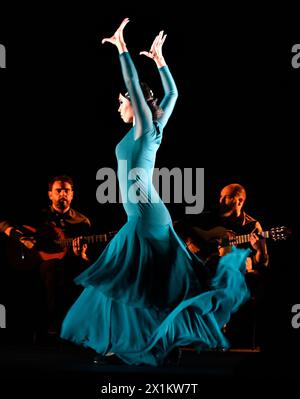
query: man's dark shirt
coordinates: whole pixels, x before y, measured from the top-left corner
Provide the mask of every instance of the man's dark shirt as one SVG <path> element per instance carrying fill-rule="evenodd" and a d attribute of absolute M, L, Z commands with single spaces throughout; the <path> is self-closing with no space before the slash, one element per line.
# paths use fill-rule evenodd
<path fill-rule="evenodd" d="M 51 248 L 52 244 L 58 239 L 70 239 L 82 236 L 86 236 L 90 234 L 91 223 L 88 218 L 79 212 L 71 208 L 66 213 L 58 213 L 51 205 L 49 208 L 43 209 L 36 224 L 37 230 L 37 248 L 46 250 L 47 246 Z M 72 256 L 72 248 L 68 251 Z"/>
<path fill-rule="evenodd" d="M 38 225 L 42 226 L 45 225 L 54 226 L 62 229 L 68 237 L 76 237 L 80 235 L 84 235 L 88 233 L 91 226 L 90 220 L 85 216 L 77 211 L 71 208 L 65 213 L 60 213 L 56 211 L 53 207 L 50 207 L 42 210 L 40 219 Z"/>

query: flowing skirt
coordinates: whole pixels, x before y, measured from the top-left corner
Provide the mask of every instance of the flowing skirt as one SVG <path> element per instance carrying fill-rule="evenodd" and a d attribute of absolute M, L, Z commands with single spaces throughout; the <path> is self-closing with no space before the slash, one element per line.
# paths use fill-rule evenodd
<path fill-rule="evenodd" d="M 183 242 L 174 231 L 172 224 L 162 225 L 146 223 L 140 218 L 131 217 L 109 244 L 96 262 L 74 280 L 84 286 L 84 290 L 67 314 L 62 326 L 61 337 L 83 346 L 92 348 L 99 354 L 114 353 L 127 363 L 157 365 L 162 364 L 166 356 L 176 347 L 189 345 L 200 351 L 211 348 L 226 348 L 230 345 L 220 329 L 229 321 L 231 315 L 248 299 L 249 295 L 244 276 L 245 272 L 245 264 L 249 251 L 235 248 L 228 254 L 220 259 L 215 273 L 212 278 L 201 260 L 187 250 Z"/>

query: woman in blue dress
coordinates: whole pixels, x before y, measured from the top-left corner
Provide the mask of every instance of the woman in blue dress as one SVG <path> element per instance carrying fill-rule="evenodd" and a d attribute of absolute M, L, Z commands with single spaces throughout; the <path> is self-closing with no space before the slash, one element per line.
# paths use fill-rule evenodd
<path fill-rule="evenodd" d="M 247 251 L 235 249 L 221 259 L 213 278 L 208 278 L 202 261 L 187 250 L 185 245 L 174 231 L 170 215 L 152 184 L 152 178 L 156 154 L 161 142 L 164 128 L 174 108 L 178 95 L 176 86 L 162 53 L 163 44 L 166 38 L 162 30 L 156 37 L 149 52 L 145 51 L 140 53 L 154 60 L 158 69 L 164 91 L 164 97 L 158 108 L 152 92 L 147 85 L 141 83 L 124 41 L 123 31 L 130 19 L 125 18 L 112 37 L 103 39 L 102 43 L 109 42 L 117 47 L 127 93 L 119 96 L 119 111 L 123 121 L 133 125 L 116 147 L 116 154 L 118 162 L 118 177 L 124 207 L 128 217 L 127 222 L 109 244 L 96 262 L 75 279 L 76 283 L 86 287 L 69 311 L 63 323 L 61 337 L 83 346 L 92 348 L 101 355 L 113 353 L 129 364 L 161 365 L 173 349 L 188 345 L 192 346 L 198 351 L 211 348 L 228 347 L 228 343 L 221 330 L 232 314 L 248 297 L 244 276 Z"/>

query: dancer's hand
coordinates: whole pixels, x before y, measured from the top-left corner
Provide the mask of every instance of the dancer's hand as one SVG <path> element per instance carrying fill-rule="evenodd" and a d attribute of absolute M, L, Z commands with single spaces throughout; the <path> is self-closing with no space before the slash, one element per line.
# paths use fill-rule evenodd
<path fill-rule="evenodd" d="M 114 35 L 109 38 L 104 38 L 101 43 L 103 44 L 106 42 L 108 42 L 114 45 L 118 48 L 119 53 L 121 53 L 127 51 L 126 43 L 125 43 L 123 35 L 123 31 L 125 27 L 129 21 L 129 18 L 125 18 L 122 22 L 119 27 L 115 32 Z"/>
<path fill-rule="evenodd" d="M 155 38 L 153 42 L 149 51 L 142 51 L 141 50 L 140 55 L 144 55 L 154 60 L 156 64 L 159 68 L 166 65 L 162 52 L 162 47 L 165 41 L 167 35 L 165 34 L 164 36 L 164 32 L 163 30 L 159 32 L 159 33 Z"/>

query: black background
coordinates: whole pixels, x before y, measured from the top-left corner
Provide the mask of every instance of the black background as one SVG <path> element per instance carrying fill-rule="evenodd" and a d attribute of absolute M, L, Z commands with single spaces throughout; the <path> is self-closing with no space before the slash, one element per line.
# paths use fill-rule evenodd
<path fill-rule="evenodd" d="M 273 275 L 269 289 L 270 301 L 266 314 L 272 350 L 283 349 L 294 351 L 299 348 L 300 332 L 291 328 L 291 305 L 299 303 L 298 218 L 299 211 L 298 186 L 298 169 L 299 91 L 298 87 L 300 70 L 291 66 L 292 46 L 300 41 L 296 18 L 296 11 L 292 9 L 231 8 L 227 5 L 220 8 L 196 11 L 187 7 L 165 12 L 156 9 L 158 4 L 148 3 L 148 13 L 138 9 L 110 12 L 86 6 L 72 6 L 67 10 L 51 7 L 18 9 L 0 15 L 0 43 L 5 45 L 7 53 L 7 68 L 0 70 L 1 100 L 1 141 L 0 154 L 1 216 L 28 223 L 36 210 L 47 204 L 47 183 L 50 177 L 63 173 L 71 175 L 75 182 L 75 194 L 74 207 L 91 217 L 96 231 L 101 232 L 117 228 L 125 222 L 126 217 L 121 204 L 98 204 L 96 198 L 96 172 L 103 167 L 116 168 L 115 147 L 127 130 L 118 113 L 118 94 L 124 90 L 116 48 L 108 44 L 101 46 L 101 39 L 111 35 L 125 16 L 132 20 L 126 27 L 125 38 L 141 78 L 147 81 L 160 98 L 162 94 L 159 77 L 154 64 L 148 59 L 138 55 L 140 50 L 149 49 L 155 35 L 163 28 L 168 35 L 164 47 L 164 54 L 178 87 L 179 98 L 172 116 L 165 130 L 163 142 L 157 156 L 156 167 L 205 167 L 205 209 L 213 208 L 222 185 L 239 181 L 248 191 L 246 210 L 261 221 L 265 229 L 279 225 L 286 225 L 292 228 L 293 234 L 287 242 L 269 243 Z M 183 216 L 183 205 L 167 204 L 174 219 Z"/>
<path fill-rule="evenodd" d="M 267 224 L 284 222 L 294 205 L 287 206 L 295 181 L 297 166 L 297 90 L 298 70 L 291 68 L 292 47 L 297 41 L 292 10 L 285 14 L 250 9 L 235 15 L 211 12 L 163 15 L 123 13 L 110 14 L 78 7 L 63 13 L 58 9 L 41 10 L 35 17 L 27 8 L 24 18 L 12 19 L 0 40 L 7 48 L 7 69 L 1 69 L 1 171 L 3 211 L 23 215 L 47 203 L 47 181 L 52 176 L 61 173 L 70 173 L 76 182 L 76 205 L 86 212 L 100 227 L 104 222 L 113 225 L 117 207 L 121 218 L 123 213 L 122 206 L 98 205 L 95 195 L 97 187 L 96 172 L 103 167 L 116 168 L 114 148 L 127 129 L 118 115 L 118 95 L 124 88 L 116 49 L 109 44 L 101 45 L 101 38 L 111 35 L 125 14 L 132 19 L 125 32 L 129 49 L 142 79 L 147 80 L 160 99 L 162 94 L 159 77 L 150 60 L 138 55 L 140 50 L 149 48 L 155 35 L 163 28 L 168 35 L 164 52 L 179 89 L 179 98 L 157 157 L 157 167 L 205 167 L 205 202 L 208 209 L 223 184 L 234 181 L 244 184 L 249 193 L 249 205 L 259 218 L 263 214 Z M 176 218 L 182 209 L 169 205 Z M 2 22 L 7 22 L 2 14 Z"/>

